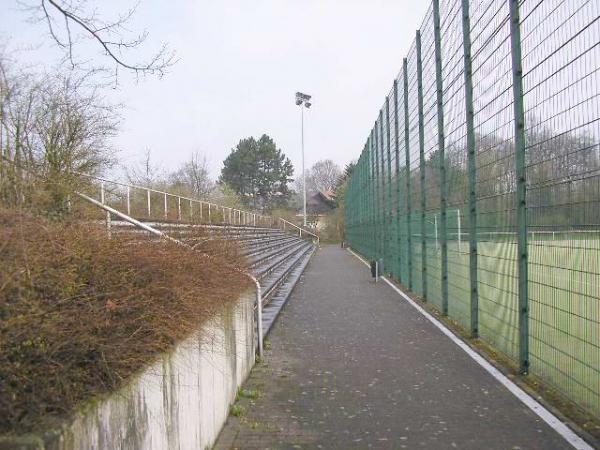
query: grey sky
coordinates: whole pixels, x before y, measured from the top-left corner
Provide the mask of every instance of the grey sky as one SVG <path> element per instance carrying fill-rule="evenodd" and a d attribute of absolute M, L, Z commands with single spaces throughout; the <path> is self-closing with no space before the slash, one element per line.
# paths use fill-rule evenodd
<path fill-rule="evenodd" d="M 224 158 L 240 139 L 252 135 L 269 134 L 292 160 L 299 176 L 301 167 L 300 136 L 300 111 L 294 104 L 294 93 L 298 90 L 313 95 L 313 107 L 305 117 L 307 168 L 319 159 L 330 158 L 342 165 L 358 157 L 375 117 L 423 18 L 428 2 L 411 0 L 379 1 L 276 0 L 254 1 L 170 1 L 142 0 L 133 25 L 151 32 L 151 45 L 165 40 L 176 50 L 179 61 L 163 79 L 148 78 L 137 83 L 129 77 L 121 77 L 119 89 L 107 94 L 126 106 L 120 134 L 116 141 L 120 160 L 125 164 L 138 161 L 146 147 L 150 147 L 155 161 L 170 169 L 187 159 L 193 150 L 208 156 L 212 175 L 218 176 Z M 48 46 L 45 25 L 27 22 L 28 14 L 18 10 L 14 0 L 2 0 L 1 34 L 13 48 L 26 44 L 44 44 L 37 52 L 28 52 L 28 58 L 49 63 Z M 97 3 L 101 11 L 113 11 L 126 8 L 127 3 L 111 0 Z M 98 50 L 85 55 L 102 58 Z"/>

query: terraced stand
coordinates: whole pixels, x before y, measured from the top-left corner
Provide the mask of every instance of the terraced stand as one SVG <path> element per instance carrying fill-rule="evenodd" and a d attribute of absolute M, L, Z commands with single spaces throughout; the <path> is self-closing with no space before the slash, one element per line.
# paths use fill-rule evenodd
<path fill-rule="evenodd" d="M 147 224 L 192 246 L 200 246 L 205 239 L 222 239 L 235 241 L 240 245 L 242 254 L 246 257 L 249 269 L 261 284 L 263 296 L 263 309 L 262 321 L 264 337 L 269 333 L 279 313 L 286 302 L 308 263 L 316 247 L 314 242 L 275 228 L 223 225 L 196 225 L 180 223 L 160 222 L 147 222 Z M 139 233 L 143 235 L 148 234 L 125 221 L 112 221 L 111 226 L 111 232 L 118 233 Z M 192 234 L 196 229 L 202 229 L 207 236 L 201 241 L 188 235 Z"/>

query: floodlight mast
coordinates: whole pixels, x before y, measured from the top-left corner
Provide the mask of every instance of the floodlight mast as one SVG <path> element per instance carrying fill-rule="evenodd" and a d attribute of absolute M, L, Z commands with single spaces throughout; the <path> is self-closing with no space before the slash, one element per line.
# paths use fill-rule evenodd
<path fill-rule="evenodd" d="M 307 109 L 311 107 L 311 103 L 309 101 L 311 98 L 311 96 L 300 92 L 296 92 L 295 101 L 296 105 L 300 106 L 301 112 L 301 139 L 302 159 L 303 201 L 303 226 L 306 227 L 307 225 L 307 212 L 306 207 L 307 203 L 306 194 L 306 184 L 305 169 L 304 146 L 304 126 L 303 113 L 305 106 Z"/>

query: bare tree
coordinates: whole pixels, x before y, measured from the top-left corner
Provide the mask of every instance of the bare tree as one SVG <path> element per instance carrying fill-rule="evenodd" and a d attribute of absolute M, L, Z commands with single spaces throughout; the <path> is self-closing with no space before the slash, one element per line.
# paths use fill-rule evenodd
<path fill-rule="evenodd" d="M 0 192 L 3 202 L 10 205 L 37 202 L 47 210 L 60 213 L 66 206 L 66 199 L 71 191 L 78 188 L 82 182 L 79 173 L 96 174 L 110 165 L 112 158 L 110 140 L 116 133 L 118 110 L 115 106 L 106 104 L 98 92 L 87 87 L 85 77 L 80 77 L 72 73 L 66 76 L 58 75 L 37 75 L 16 70 L 13 63 L 0 55 L 0 135 L 2 162 L 0 166 Z"/>
<path fill-rule="evenodd" d="M 64 51 L 65 60 L 69 62 L 72 68 L 89 65 L 77 57 L 76 46 L 84 39 L 91 40 L 97 44 L 107 59 L 113 62 L 115 80 L 117 79 L 119 69 L 124 69 L 137 75 L 154 74 L 161 76 L 175 63 L 175 53 L 169 49 L 167 44 L 162 44 L 160 48 L 147 59 L 134 61 L 131 56 L 134 50 L 140 50 L 148 37 L 148 32 L 145 30 L 137 34 L 129 31 L 129 24 L 137 9 L 137 5 L 115 18 L 107 20 L 102 17 L 96 8 L 90 8 L 87 0 L 22 0 L 21 4 L 25 10 L 30 12 L 34 20 L 45 22 L 51 39 Z M 94 69 L 106 69 L 106 67 L 94 67 Z"/>
<path fill-rule="evenodd" d="M 294 181 L 294 189 L 297 195 L 301 195 L 303 191 L 303 180 L 302 173 L 300 172 Z M 314 188 L 311 181 L 311 173 L 310 169 L 305 169 L 305 175 L 307 183 L 307 190 L 309 190 L 314 189 Z M 302 201 L 300 198 L 300 202 Z"/>
<path fill-rule="evenodd" d="M 194 152 L 188 161 L 184 163 L 181 167 L 170 175 L 169 180 L 172 187 L 182 189 L 193 196 L 206 198 L 213 189 L 215 185 L 214 181 L 210 177 L 207 158 L 198 152 Z"/>
<path fill-rule="evenodd" d="M 167 188 L 167 175 L 163 169 L 152 161 L 151 150 L 147 147 L 142 158 L 138 163 L 126 168 L 126 176 L 129 182 L 129 183 L 144 187 L 159 189 Z"/>
<path fill-rule="evenodd" d="M 324 192 L 334 190 L 339 178 L 341 174 L 340 168 L 330 159 L 322 160 L 315 163 L 310 170 L 310 178 L 307 176 L 307 187 Z"/>

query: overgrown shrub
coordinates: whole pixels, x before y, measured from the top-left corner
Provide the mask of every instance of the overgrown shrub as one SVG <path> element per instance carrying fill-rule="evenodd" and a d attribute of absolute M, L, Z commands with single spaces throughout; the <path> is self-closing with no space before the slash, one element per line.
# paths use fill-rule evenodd
<path fill-rule="evenodd" d="M 65 415 L 85 398 L 117 389 L 125 379 L 149 364 L 158 353 L 166 351 L 197 328 L 201 322 L 217 312 L 223 303 L 237 298 L 242 290 L 251 288 L 245 277 L 231 267 L 239 260 L 234 248 L 208 240 L 202 249 L 214 256 L 212 264 L 201 254 L 173 244 L 120 237 L 107 238 L 105 230 L 81 223 L 56 222 L 9 210 L 0 210 L 0 377 L 0 432 L 26 431 L 40 426 L 43 418 Z"/>

